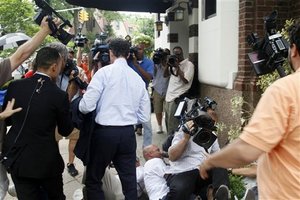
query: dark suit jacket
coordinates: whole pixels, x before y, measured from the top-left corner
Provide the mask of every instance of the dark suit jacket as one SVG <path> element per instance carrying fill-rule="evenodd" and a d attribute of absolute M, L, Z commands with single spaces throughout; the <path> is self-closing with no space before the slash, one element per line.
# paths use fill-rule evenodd
<path fill-rule="evenodd" d="M 61 175 L 64 169 L 64 163 L 59 151 L 58 144 L 55 139 L 55 127 L 57 126 L 60 134 L 66 136 L 70 134 L 73 129 L 73 125 L 70 117 L 68 96 L 67 93 L 58 88 L 55 83 L 51 81 L 49 77 L 38 74 L 35 74 L 33 77 L 12 82 L 9 87 L 5 98 L 4 107 L 10 99 L 15 98 L 16 102 L 14 107 L 23 107 L 22 111 L 13 115 L 6 121 L 8 126 L 11 125 L 10 129 L 4 140 L 3 153 L 7 152 L 12 146 L 16 146 L 23 150 L 22 151 L 11 168 L 11 173 L 21 177 L 42 178 L 52 177 Z M 43 85 L 37 81 L 40 79 L 44 80 Z M 20 134 L 16 142 L 14 142 L 20 130 L 21 130 Z M 39 93 L 35 91 L 39 88 Z M 26 116 L 26 112 L 28 112 L 27 118 Z"/>
<path fill-rule="evenodd" d="M 74 124 L 75 127 L 80 130 L 80 135 L 75 147 L 74 152 L 74 153 L 83 163 L 85 167 L 89 162 L 90 154 L 90 146 L 92 138 L 92 135 L 96 124 L 95 121 L 96 111 L 91 112 L 84 115 L 79 110 L 79 105 L 80 101 L 83 97 L 81 96 L 72 101 L 71 106 L 72 116 L 72 120 Z"/>

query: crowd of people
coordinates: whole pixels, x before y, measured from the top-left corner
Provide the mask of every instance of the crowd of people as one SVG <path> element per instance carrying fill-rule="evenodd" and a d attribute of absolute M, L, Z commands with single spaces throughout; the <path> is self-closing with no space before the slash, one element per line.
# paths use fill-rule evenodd
<path fill-rule="evenodd" d="M 24 79 L 12 81 L 9 85 L 3 103 L 3 110 L 0 114 L 1 156 L 0 199 L 4 198 L 8 185 L 7 171 L 11 175 L 18 199 L 27 200 L 51 199 L 56 200 L 66 199 L 63 190 L 63 172 L 65 164 L 59 150 L 59 141 L 64 137 L 69 140 L 67 170 L 74 178 L 79 173 L 74 164 L 75 155 L 83 161 L 85 167 L 83 185 L 84 183 L 84 199 L 173 200 L 208 199 L 225 200 L 230 199 L 230 188 L 228 168 L 236 168 L 257 161 L 257 168 L 251 173 L 257 175 L 258 195 L 259 199 L 295 199 L 300 198 L 299 172 L 300 162 L 298 154 L 300 138 L 299 80 L 300 56 L 300 25 L 296 23 L 289 30 L 290 46 L 288 60 L 295 73 L 276 81 L 263 95 L 250 122 L 244 129 L 241 137 L 221 150 L 217 139 L 204 146 L 196 142 L 197 134 L 204 130 L 215 136 L 216 113 L 212 110 L 204 112 L 187 121 L 182 125 L 174 115 L 179 104 L 189 93 L 193 80 L 195 68 L 193 63 L 184 58 L 183 49 L 179 46 L 174 47 L 170 53 L 168 49 L 162 50 L 157 62 L 145 56 L 145 43 L 136 44 L 136 51 L 132 54 L 129 41 L 119 38 L 112 38 L 108 41 L 109 63 L 102 63 L 101 59 L 93 62 L 97 69 L 93 71 L 93 66 L 89 66 L 89 57 L 80 46 L 76 53 L 59 42 L 47 44 L 38 50 L 33 61 L 31 72 Z M 40 30 L 28 41 L 19 47 L 15 53 L 0 62 L 0 86 L 11 79 L 11 73 L 35 52 L 51 31 L 45 17 L 41 24 Z M 172 136 L 170 144 L 164 154 L 152 141 L 151 112 L 151 99 L 148 89 L 151 82 L 153 86 L 153 105 L 158 127 L 157 133 L 163 133 L 162 122 L 164 112 L 167 135 Z M 137 156 L 137 148 L 142 148 L 145 165 L 141 165 Z M 143 147 L 137 147 L 136 138 L 143 134 Z M 113 166 L 118 178 L 116 180 L 110 167 Z M 54 23 L 59 25 L 61 21 L 54 19 Z M 86 87 L 82 88 L 81 83 L 86 83 Z M 284 172 L 284 176 L 277 172 Z"/>

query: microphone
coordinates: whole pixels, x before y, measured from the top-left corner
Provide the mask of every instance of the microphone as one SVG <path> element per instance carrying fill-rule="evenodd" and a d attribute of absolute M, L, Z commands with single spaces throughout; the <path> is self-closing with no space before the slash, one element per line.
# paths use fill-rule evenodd
<path fill-rule="evenodd" d="M 38 84 L 40 84 L 40 85 L 36 90 L 37 94 L 38 92 L 39 94 L 42 87 L 45 80 L 44 80 L 41 78 L 38 79 Z"/>

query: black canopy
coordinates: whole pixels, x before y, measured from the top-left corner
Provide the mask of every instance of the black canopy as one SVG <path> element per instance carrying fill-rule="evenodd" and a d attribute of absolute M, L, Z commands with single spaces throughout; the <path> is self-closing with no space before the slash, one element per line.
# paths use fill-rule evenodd
<path fill-rule="evenodd" d="M 119 11 L 125 11 L 144 12 L 161 13 L 165 13 L 166 9 L 167 9 L 172 6 L 172 1 L 174 0 L 65 0 L 69 3 L 75 5 L 84 7 L 97 8 L 102 10 Z"/>

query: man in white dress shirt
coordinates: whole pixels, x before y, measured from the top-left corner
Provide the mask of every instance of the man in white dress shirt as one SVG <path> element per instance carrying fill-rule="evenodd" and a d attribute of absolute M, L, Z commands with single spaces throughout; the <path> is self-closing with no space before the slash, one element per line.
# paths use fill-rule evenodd
<path fill-rule="evenodd" d="M 92 135 L 90 151 L 91 153 L 90 160 L 87 166 L 85 183 L 87 192 L 87 198 L 100 200 L 105 199 L 101 187 L 102 183 L 101 180 L 107 167 L 112 160 L 121 180 L 124 195 L 126 199 L 137 200 L 136 168 L 135 164 L 136 158 L 136 140 L 133 125 L 145 122 L 149 120 L 150 106 L 150 102 L 148 94 L 145 87 L 145 84 L 140 76 L 128 66 L 126 59 L 129 53 L 129 43 L 125 40 L 118 38 L 110 41 L 109 49 L 111 64 L 98 70 L 93 77 L 82 99 L 79 104 L 79 110 L 84 114 L 91 112 L 96 109 L 96 115 L 95 120 L 96 124 Z"/>
<path fill-rule="evenodd" d="M 167 183 L 164 177 L 166 171 L 168 167 L 162 158 L 162 153 L 159 148 L 158 146 L 151 144 L 153 145 L 146 146 L 143 150 L 143 155 L 146 161 L 145 165 L 144 166 L 144 181 L 147 193 L 150 200 L 159 200 L 164 199 L 169 191 L 169 189 L 167 185 Z"/>

